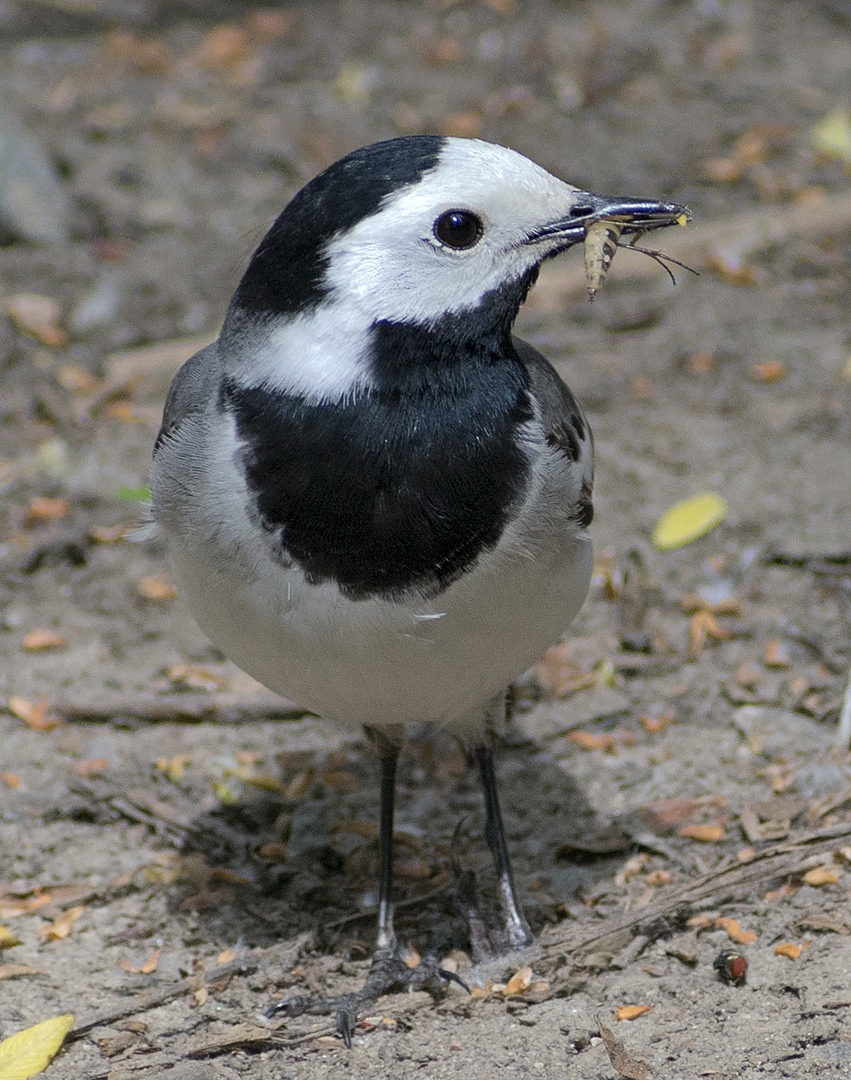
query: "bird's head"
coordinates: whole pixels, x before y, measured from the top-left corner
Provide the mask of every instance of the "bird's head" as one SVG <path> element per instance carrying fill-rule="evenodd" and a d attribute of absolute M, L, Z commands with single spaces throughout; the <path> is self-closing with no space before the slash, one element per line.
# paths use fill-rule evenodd
<path fill-rule="evenodd" d="M 653 201 L 608 197 L 584 191 L 564 182 L 515 151 L 482 141 L 447 137 L 415 136 L 397 138 L 360 149 L 336 162 L 302 189 L 284 210 L 256 252 L 234 301 L 256 315 L 299 316 L 313 311 L 327 301 L 346 306 L 369 320 L 429 324 L 449 315 L 477 308 L 487 296 L 502 296 L 512 319 L 541 262 L 584 240 L 586 227 L 598 220 L 616 220 L 634 233 L 675 223 L 685 210 L 679 205 Z"/>

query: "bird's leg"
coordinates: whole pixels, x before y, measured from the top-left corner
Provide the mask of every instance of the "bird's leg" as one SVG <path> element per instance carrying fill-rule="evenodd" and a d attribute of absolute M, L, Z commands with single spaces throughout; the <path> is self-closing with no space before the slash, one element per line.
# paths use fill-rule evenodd
<path fill-rule="evenodd" d="M 510 948 L 521 948 L 532 943 L 533 936 L 524 916 L 518 900 L 506 842 L 497 791 L 493 750 L 488 744 L 476 748 L 475 753 L 484 793 L 486 810 L 485 837 L 493 855 L 498 878 L 499 895 L 505 924 L 505 938 Z"/>
<path fill-rule="evenodd" d="M 358 991 L 336 997 L 315 998 L 297 997 L 276 1003 L 265 1010 L 268 1017 L 281 1014 L 289 1016 L 335 1014 L 337 1030 L 349 1049 L 352 1044 L 352 1035 L 359 1014 L 371 1008 L 381 996 L 395 991 L 421 989 L 440 980 L 444 983 L 453 981 L 468 989 L 465 983 L 454 973 L 440 968 L 436 957 L 426 958 L 412 968 L 408 965 L 396 939 L 393 924 L 393 834 L 396 772 L 400 740 L 393 740 L 374 729 L 364 729 L 379 754 L 381 768 L 379 826 L 379 899 L 376 950 L 363 987 Z"/>
<path fill-rule="evenodd" d="M 399 747 L 382 736 L 375 735 L 373 740 L 379 748 L 381 773 L 380 792 L 379 859 L 379 894 L 378 923 L 376 947 L 378 951 L 394 949 L 396 944 L 393 922 L 393 837 L 396 771 L 399 752 Z"/>

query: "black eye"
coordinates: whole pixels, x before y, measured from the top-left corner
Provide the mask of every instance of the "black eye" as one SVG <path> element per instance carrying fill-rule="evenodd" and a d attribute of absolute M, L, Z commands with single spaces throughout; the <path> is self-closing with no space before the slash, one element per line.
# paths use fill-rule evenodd
<path fill-rule="evenodd" d="M 450 210 L 439 217 L 434 225 L 434 234 L 437 239 L 448 246 L 457 249 L 465 249 L 474 246 L 482 236 L 483 228 L 481 220 L 471 212 L 463 210 Z"/>

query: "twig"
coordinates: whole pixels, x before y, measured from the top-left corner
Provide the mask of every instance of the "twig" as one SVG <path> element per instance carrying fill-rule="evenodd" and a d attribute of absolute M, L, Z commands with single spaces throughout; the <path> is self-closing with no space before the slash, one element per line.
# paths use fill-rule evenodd
<path fill-rule="evenodd" d="M 664 891 L 657 900 L 641 910 L 606 919 L 589 933 L 588 927 L 559 926 L 544 937 L 541 967 L 553 969 L 581 961 L 583 956 L 591 952 L 607 952 L 619 950 L 638 932 L 652 932 L 653 925 L 663 921 L 674 921 L 695 909 L 721 905 L 766 887 L 776 880 L 802 874 L 851 839 L 851 822 L 809 832 L 758 853 L 745 863 L 732 862 L 696 879 Z"/>
<path fill-rule="evenodd" d="M 194 723 L 211 722 L 233 724 L 247 723 L 265 719 L 286 720 L 300 719 L 311 714 L 305 710 L 277 696 L 262 697 L 255 701 L 245 702 L 223 701 L 221 695 L 194 692 L 162 695 L 104 698 L 89 702 L 82 701 L 60 702 L 51 706 L 51 710 L 65 720 L 74 722 L 111 723 L 119 719 L 151 723 Z"/>
<path fill-rule="evenodd" d="M 87 1017 L 77 1023 L 67 1036 L 69 1042 L 83 1037 L 96 1027 L 109 1026 L 117 1021 L 149 1010 L 170 1002 L 181 996 L 197 989 L 200 983 L 198 976 L 191 976 L 161 987 L 150 989 L 123 1000 L 120 1004 Z M 229 979 L 236 975 L 252 975 L 276 949 L 281 950 L 279 945 L 266 950 L 256 950 L 247 956 L 216 967 L 204 977 L 204 982 L 210 983 Z"/>
<path fill-rule="evenodd" d="M 834 572 L 835 568 L 845 566 L 851 566 L 851 551 L 815 554 L 803 554 L 778 551 L 769 551 L 763 559 L 764 565 L 773 565 L 783 567 L 812 570 L 817 573 Z"/>

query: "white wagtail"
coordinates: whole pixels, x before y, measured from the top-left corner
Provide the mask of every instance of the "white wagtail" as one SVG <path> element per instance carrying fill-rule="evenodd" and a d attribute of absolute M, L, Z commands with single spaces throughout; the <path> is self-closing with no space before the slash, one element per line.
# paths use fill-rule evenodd
<path fill-rule="evenodd" d="M 168 543 L 178 582 L 200 626 L 224 653 L 263 684 L 324 717 L 365 729 L 381 755 L 378 957 L 393 954 L 392 845 L 395 768 L 406 724 L 422 721 L 451 728 L 475 753 L 485 793 L 487 840 L 495 859 L 508 948 L 532 941 L 514 887 L 497 797 L 492 745 L 504 719 L 504 690 L 563 633 L 586 597 L 591 573 L 592 435 L 580 408 L 547 360 L 511 333 L 515 318 L 544 261 L 583 241 L 590 225 L 607 220 L 629 234 L 674 224 L 687 211 L 677 204 L 601 196 L 572 187 L 512 150 L 476 140 L 405 136 L 356 150 L 313 179 L 287 205 L 255 252 L 233 298 L 217 341 L 190 359 L 173 380 L 154 454 L 152 489 L 155 524 Z M 348 1042 L 351 1015 L 340 1023 Z"/>

